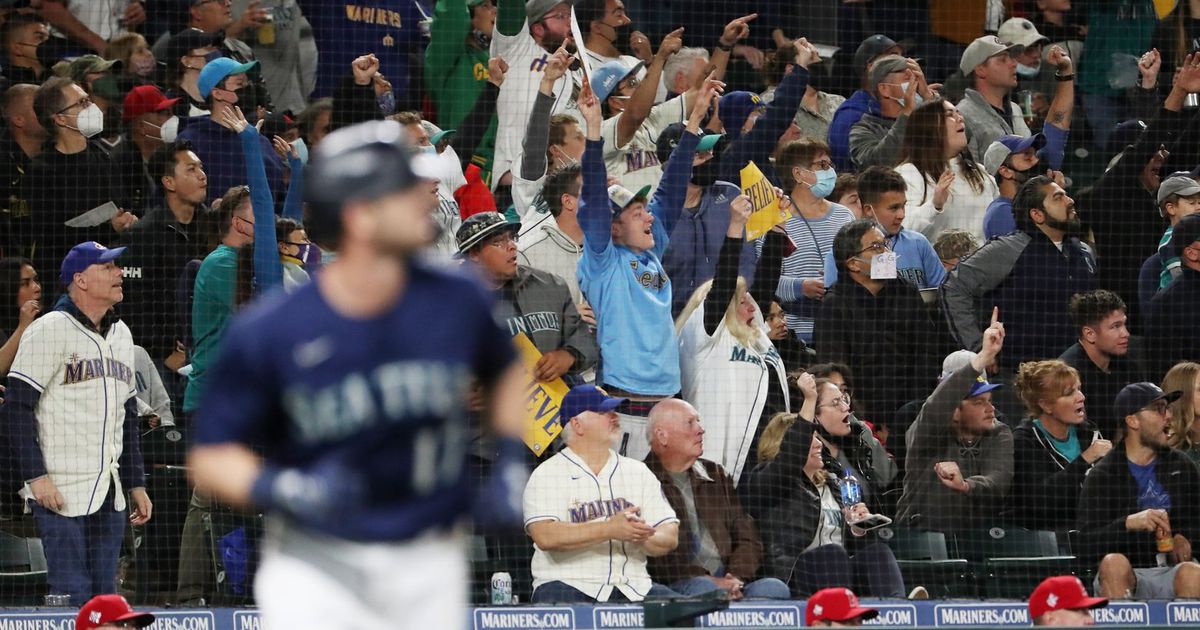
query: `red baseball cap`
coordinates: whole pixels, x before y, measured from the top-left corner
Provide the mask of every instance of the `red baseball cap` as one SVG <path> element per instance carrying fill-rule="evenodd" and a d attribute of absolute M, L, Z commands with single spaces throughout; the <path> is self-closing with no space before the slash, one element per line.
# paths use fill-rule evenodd
<path fill-rule="evenodd" d="M 860 617 L 864 620 L 872 619 L 878 615 L 877 610 L 860 606 L 858 598 L 849 588 L 826 588 L 816 592 L 807 600 L 806 611 L 806 625 L 811 626 L 820 621 L 842 622 Z"/>
<path fill-rule="evenodd" d="M 127 122 L 145 113 L 163 111 L 173 106 L 180 98 L 167 99 L 157 87 L 150 85 L 142 85 L 134 88 L 127 94 L 123 102 L 122 119 Z"/>
<path fill-rule="evenodd" d="M 1074 576 L 1054 576 L 1046 579 L 1039 584 L 1031 595 L 1028 602 L 1030 618 L 1035 619 L 1049 612 L 1057 610 L 1071 610 L 1092 609 L 1107 606 L 1108 600 L 1104 598 L 1089 597 L 1081 580 Z"/>
<path fill-rule="evenodd" d="M 144 627 L 153 623 L 155 618 L 151 613 L 134 611 L 124 597 L 114 594 L 93 596 L 79 611 L 76 621 L 76 630 L 90 630 L 107 624 L 119 622 L 127 622 L 137 627 Z"/>

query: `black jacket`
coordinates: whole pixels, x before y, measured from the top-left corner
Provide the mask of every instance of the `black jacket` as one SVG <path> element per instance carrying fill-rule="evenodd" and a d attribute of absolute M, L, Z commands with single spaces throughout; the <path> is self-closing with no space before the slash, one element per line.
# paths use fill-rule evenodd
<path fill-rule="evenodd" d="M 1087 418 L 1097 426 L 1105 438 L 1112 439 L 1116 437 L 1118 427 L 1123 424 L 1123 419 L 1116 417 L 1112 407 L 1116 396 L 1124 386 L 1134 382 L 1156 381 L 1157 377 L 1151 378 L 1139 359 L 1135 357 L 1133 349 L 1124 357 L 1112 357 L 1107 373 L 1095 365 L 1079 343 L 1075 343 L 1058 358 L 1078 371 L 1086 401 Z"/>
<path fill-rule="evenodd" d="M 1122 553 L 1129 559 L 1133 567 L 1155 567 L 1155 532 L 1126 530 L 1125 518 L 1142 510 L 1138 506 L 1138 488 L 1129 467 L 1124 441 L 1096 464 L 1085 479 L 1078 507 L 1077 528 L 1082 532 L 1083 549 L 1077 553 L 1089 561 L 1098 562 L 1106 553 Z M 1168 511 L 1173 533 L 1182 535 L 1194 544 L 1200 534 L 1200 472 L 1184 453 L 1172 448 L 1159 450 L 1155 475 L 1171 498 L 1172 507 Z"/>
<path fill-rule="evenodd" d="M 1013 432 L 1014 454 L 1014 475 L 1010 494 L 1010 519 L 1024 528 L 1046 530 L 1067 530 L 1074 526 L 1077 506 L 1084 479 L 1092 467 L 1082 456 L 1068 462 L 1036 427 L 1031 419 L 1025 419 Z M 1097 428 L 1091 423 L 1087 421 L 1076 428 L 1081 453 L 1089 448 L 1096 437 Z"/>
<path fill-rule="evenodd" d="M 1197 333 L 1197 314 L 1200 307 L 1200 272 L 1184 266 L 1181 276 L 1168 287 L 1157 294 L 1152 300 L 1149 307 L 1148 335 L 1152 349 L 1151 358 L 1155 375 L 1164 375 L 1172 366 L 1181 361 L 1200 361 L 1200 337 Z"/>
<path fill-rule="evenodd" d="M 915 288 L 900 280 L 886 281 L 878 294 L 872 295 L 865 287 L 847 277 L 821 299 L 814 326 L 813 344 L 821 361 L 844 363 L 860 379 L 855 391 L 855 404 L 860 416 L 869 421 L 891 425 L 896 410 L 909 401 L 927 394 L 930 374 L 935 374 L 945 354 L 951 350 L 941 322 L 934 319 Z"/>

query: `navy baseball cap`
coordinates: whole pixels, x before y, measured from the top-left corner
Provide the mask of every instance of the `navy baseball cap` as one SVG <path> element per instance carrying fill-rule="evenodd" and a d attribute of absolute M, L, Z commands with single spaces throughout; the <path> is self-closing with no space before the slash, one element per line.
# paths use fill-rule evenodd
<path fill-rule="evenodd" d="M 660 161 L 664 164 L 669 160 L 670 156 L 678 145 L 679 141 L 685 131 L 685 125 L 681 123 L 673 123 L 662 130 L 656 142 L 656 154 Z M 723 136 L 718 133 L 707 133 L 702 130 L 701 138 L 696 149 L 696 153 L 712 151 Z"/>
<path fill-rule="evenodd" d="M 560 406 L 559 422 L 564 425 L 571 419 L 586 411 L 605 413 L 612 411 L 629 399 L 609 396 L 602 388 L 594 385 L 585 384 L 575 386 L 564 397 Z"/>
<path fill-rule="evenodd" d="M 1018 154 L 1032 148 L 1037 152 L 1044 147 L 1047 141 L 1043 134 L 1039 133 L 1026 137 L 1015 135 L 1004 135 L 993 141 L 985 151 L 984 160 L 985 171 L 994 176 L 1007 158 L 1012 154 Z"/>
<path fill-rule="evenodd" d="M 968 394 L 964 399 L 974 397 L 1000 388 L 1003 385 L 999 383 L 993 384 L 988 382 L 984 374 L 980 374 L 972 385 L 972 386 Z"/>
<path fill-rule="evenodd" d="M 1135 414 L 1158 400 L 1164 400 L 1169 404 L 1180 398 L 1183 392 L 1175 391 L 1167 393 L 1153 383 L 1147 382 L 1140 382 L 1127 385 L 1117 395 L 1114 402 L 1114 410 L 1116 417 L 1123 420 L 1127 416 Z"/>
<path fill-rule="evenodd" d="M 887 53 L 894 48 L 899 48 L 903 51 L 903 46 L 886 35 L 880 34 L 875 34 L 863 40 L 854 53 L 853 60 L 855 73 L 866 74 L 866 65 L 873 60 Z"/>
<path fill-rule="evenodd" d="M 108 248 L 95 241 L 88 241 L 74 246 L 63 259 L 60 270 L 60 279 L 64 285 L 70 285 L 76 273 L 84 272 L 89 266 L 96 264 L 103 264 L 114 260 L 126 251 L 127 247 Z"/>
<path fill-rule="evenodd" d="M 201 71 L 197 86 L 201 96 L 207 99 L 217 84 L 230 75 L 241 74 L 245 73 L 256 66 L 259 62 L 253 61 L 242 64 L 228 57 L 222 57 L 207 63 Z"/>

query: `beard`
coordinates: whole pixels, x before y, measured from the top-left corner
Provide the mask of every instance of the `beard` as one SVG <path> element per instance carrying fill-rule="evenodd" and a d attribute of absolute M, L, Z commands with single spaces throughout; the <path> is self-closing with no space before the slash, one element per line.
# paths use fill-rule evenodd
<path fill-rule="evenodd" d="M 1061 220 L 1048 216 L 1046 216 L 1045 225 L 1050 228 L 1061 231 L 1067 236 L 1072 236 L 1077 237 L 1083 235 L 1083 229 L 1082 222 L 1076 217 L 1065 220 Z"/>

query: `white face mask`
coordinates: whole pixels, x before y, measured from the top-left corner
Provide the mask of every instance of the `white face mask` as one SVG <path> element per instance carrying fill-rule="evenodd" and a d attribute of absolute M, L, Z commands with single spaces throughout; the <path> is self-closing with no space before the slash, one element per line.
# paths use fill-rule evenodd
<path fill-rule="evenodd" d="M 307 164 L 309 156 L 308 148 L 303 138 L 298 138 L 290 143 L 297 150 L 298 157 L 302 164 Z"/>
<path fill-rule="evenodd" d="M 876 255 L 871 260 L 871 265 L 870 273 L 871 279 L 877 280 L 882 279 L 887 280 L 896 279 L 898 275 L 897 268 L 897 254 L 891 251 L 887 251 Z"/>
<path fill-rule="evenodd" d="M 172 116 L 160 127 L 149 123 L 159 129 L 159 138 L 165 143 L 171 143 L 177 138 L 179 122 L 178 116 Z"/>
<path fill-rule="evenodd" d="M 91 138 L 103 131 L 103 113 L 97 105 L 93 103 L 78 113 L 76 119 L 77 131 L 87 138 Z"/>
<path fill-rule="evenodd" d="M 924 103 L 924 99 L 919 93 L 915 93 L 914 99 L 915 101 L 915 107 L 918 107 Z M 910 84 L 911 83 L 907 81 L 899 84 L 900 92 L 906 95 Z M 905 107 L 905 98 L 900 98 L 890 97 L 898 103 L 901 107 Z M 889 84 L 893 86 L 897 84 Z"/>
<path fill-rule="evenodd" d="M 1017 72 L 1020 77 L 1027 78 L 1033 78 L 1039 75 L 1041 65 L 1032 67 L 1018 63 L 1017 68 Z"/>

